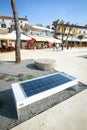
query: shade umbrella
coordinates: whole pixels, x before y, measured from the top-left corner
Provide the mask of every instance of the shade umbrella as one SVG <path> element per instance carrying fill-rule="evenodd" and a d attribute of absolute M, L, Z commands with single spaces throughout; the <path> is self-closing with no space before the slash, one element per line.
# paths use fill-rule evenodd
<path fill-rule="evenodd" d="M 87 38 L 84 38 L 80 41 L 83 42 L 87 42 Z"/>
<path fill-rule="evenodd" d="M 53 43 L 53 42 L 57 43 L 61 43 L 61 40 L 59 39 L 53 38 L 55 37 L 42 36 L 30 36 L 35 39 L 37 40 L 35 41 L 41 41 L 46 42 L 44 41 L 49 42 Z"/>
<path fill-rule="evenodd" d="M 31 40 L 32 38 L 21 33 L 21 40 Z"/>
<path fill-rule="evenodd" d="M 13 32 L 6 34 L 5 37 L 7 40 L 16 40 L 16 34 L 14 30 Z"/>
<path fill-rule="evenodd" d="M 0 34 L 0 40 L 6 40 L 5 34 Z"/>
<path fill-rule="evenodd" d="M 63 42 L 59 39 L 57 39 L 53 37 L 47 37 L 47 41 L 52 43 L 56 42 L 54 43 L 61 43 Z"/>
<path fill-rule="evenodd" d="M 16 40 L 16 32 L 14 30 L 13 32 L 6 34 L 0 34 L 0 40 Z M 21 33 L 21 40 L 31 40 L 31 37 L 25 35 Z"/>

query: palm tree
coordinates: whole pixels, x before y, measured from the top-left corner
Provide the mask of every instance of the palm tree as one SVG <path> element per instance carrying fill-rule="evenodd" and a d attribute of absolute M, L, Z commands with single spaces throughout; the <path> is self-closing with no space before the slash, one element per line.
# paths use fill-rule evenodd
<path fill-rule="evenodd" d="M 55 38 L 58 33 L 58 27 L 61 27 L 62 29 L 61 36 L 62 34 L 62 46 L 61 44 L 62 48 L 63 51 L 63 47 L 64 39 L 63 41 L 65 32 L 64 22 L 65 21 L 61 20 L 57 19 L 59 20 L 53 21 L 53 24 L 52 24 L 54 27 L 54 36 Z"/>
<path fill-rule="evenodd" d="M 16 0 L 11 0 L 11 4 L 14 18 L 16 31 L 16 37 L 15 50 L 15 59 L 16 63 L 20 63 L 21 61 L 20 47 L 20 31 L 19 24 L 18 15 L 16 7 Z"/>
<path fill-rule="evenodd" d="M 67 27 L 67 25 L 70 23 L 65 23 L 64 20 L 60 20 L 59 22 L 58 20 L 57 26 L 61 27 L 61 31 L 62 39 L 62 44 L 61 47 L 62 45 L 62 49 L 63 51 L 64 43 L 64 38 Z"/>
<path fill-rule="evenodd" d="M 80 47 L 81 45 L 81 40 L 83 39 L 83 35 L 78 35 L 78 39 L 80 40 Z"/>
<path fill-rule="evenodd" d="M 69 22 L 66 24 L 68 28 L 68 31 L 66 40 L 66 44 L 67 50 L 69 48 L 68 43 L 68 39 L 70 35 L 71 31 L 73 27 L 73 24 L 70 25 L 70 22 Z"/>
<path fill-rule="evenodd" d="M 65 23 L 64 20 L 58 20 L 53 22 L 54 28 L 55 30 L 54 31 L 56 36 L 57 32 L 58 31 L 56 31 L 58 27 L 61 27 L 61 31 L 62 39 L 62 43 L 61 47 L 62 45 L 62 49 L 63 51 L 64 43 L 64 38 L 66 31 L 66 30 L 68 26 L 69 30 L 65 41 L 68 49 L 68 45 L 67 41 L 71 31 L 72 27 L 72 24 L 70 27 L 69 22 Z"/>
<path fill-rule="evenodd" d="M 62 49 L 63 51 L 64 43 L 64 35 L 65 37 L 66 26 L 63 20 L 61 20 L 59 24 L 60 27 L 61 25 L 62 31 L 61 33 L 62 37 Z"/>
<path fill-rule="evenodd" d="M 57 33 L 57 28 L 59 24 L 59 20 L 60 22 L 59 18 L 58 20 L 52 22 L 54 23 L 52 24 L 54 27 L 54 37 L 56 37 Z"/>

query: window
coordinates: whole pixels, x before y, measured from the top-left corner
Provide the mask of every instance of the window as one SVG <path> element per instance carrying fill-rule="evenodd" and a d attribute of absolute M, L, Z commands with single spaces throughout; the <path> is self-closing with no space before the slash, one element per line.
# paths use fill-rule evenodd
<path fill-rule="evenodd" d="M 81 34 L 81 31 L 79 31 L 79 34 Z"/>
<path fill-rule="evenodd" d="M 87 33 L 85 32 L 84 30 L 83 34 Z"/>
<path fill-rule="evenodd" d="M 22 29 L 22 25 L 20 25 L 21 30 Z"/>
<path fill-rule="evenodd" d="M 60 30 L 60 27 L 58 27 L 58 30 Z"/>
<path fill-rule="evenodd" d="M 6 24 L 1 24 L 1 28 L 6 28 Z"/>
<path fill-rule="evenodd" d="M 11 29 L 14 30 L 15 30 L 15 25 L 11 25 Z"/>
<path fill-rule="evenodd" d="M 73 29 L 73 33 L 75 33 L 75 29 Z"/>
<path fill-rule="evenodd" d="M 4 21 L 4 19 L 1 20 Z"/>

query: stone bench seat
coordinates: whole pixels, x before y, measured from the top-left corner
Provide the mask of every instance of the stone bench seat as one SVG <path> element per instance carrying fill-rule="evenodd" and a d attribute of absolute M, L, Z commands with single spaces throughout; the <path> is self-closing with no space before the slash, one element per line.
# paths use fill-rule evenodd
<path fill-rule="evenodd" d="M 37 67 L 42 70 L 50 70 L 54 68 L 55 66 L 55 60 L 51 59 L 37 59 L 35 62 L 36 67 Z"/>

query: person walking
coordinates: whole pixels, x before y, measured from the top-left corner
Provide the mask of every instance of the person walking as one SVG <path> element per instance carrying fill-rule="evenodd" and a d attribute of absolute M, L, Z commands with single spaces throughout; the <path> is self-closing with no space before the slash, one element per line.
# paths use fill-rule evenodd
<path fill-rule="evenodd" d="M 57 42 L 56 47 L 57 52 L 59 48 L 59 44 Z"/>
<path fill-rule="evenodd" d="M 53 51 L 55 51 L 56 45 L 57 44 L 53 43 Z"/>

